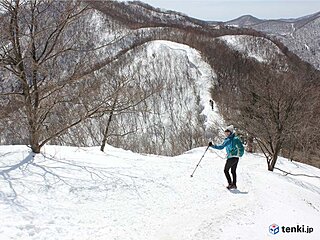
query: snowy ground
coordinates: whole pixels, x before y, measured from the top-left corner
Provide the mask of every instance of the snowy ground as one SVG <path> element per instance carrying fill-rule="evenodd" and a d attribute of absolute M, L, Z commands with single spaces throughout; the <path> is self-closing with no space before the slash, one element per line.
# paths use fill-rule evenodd
<path fill-rule="evenodd" d="M 190 175 L 206 148 L 197 148 L 176 157 L 167 157 L 137 154 L 108 146 L 106 154 L 95 148 L 82 148 L 47 146 L 34 159 L 28 148 L 21 146 L 0 146 L 0 240 L 13 239 L 92 239 L 111 240 L 115 239 L 154 240 L 272 239 L 319 239 L 320 207 L 320 178 L 284 176 L 279 172 L 267 172 L 264 158 L 257 155 L 245 154 L 238 167 L 238 191 L 231 192 L 225 189 L 225 178 L 223 174 L 224 152 L 212 150 L 207 152 L 192 179 Z M 309 166 L 281 159 L 277 166 L 289 172 L 320 176 L 320 170 Z M 306 229 L 313 228 L 313 233 L 282 233 L 282 227 L 297 227 L 297 225 Z M 273 235 L 269 233 L 269 226 L 274 223 L 280 227 L 280 233 Z"/>

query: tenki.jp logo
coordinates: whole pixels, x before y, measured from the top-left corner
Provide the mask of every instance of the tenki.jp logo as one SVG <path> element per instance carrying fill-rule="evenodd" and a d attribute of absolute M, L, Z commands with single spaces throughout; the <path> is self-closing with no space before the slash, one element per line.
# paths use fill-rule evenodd
<path fill-rule="evenodd" d="M 278 233 L 279 233 L 279 229 L 280 229 L 278 225 L 277 224 L 273 224 L 269 226 L 269 232 L 274 235 Z"/>
<path fill-rule="evenodd" d="M 314 229 L 311 227 L 303 225 L 297 225 L 293 227 L 289 227 L 283 226 L 280 227 L 276 224 L 271 224 L 269 227 L 269 232 L 273 235 L 275 235 L 279 233 L 279 232 L 286 233 L 312 233 Z"/>

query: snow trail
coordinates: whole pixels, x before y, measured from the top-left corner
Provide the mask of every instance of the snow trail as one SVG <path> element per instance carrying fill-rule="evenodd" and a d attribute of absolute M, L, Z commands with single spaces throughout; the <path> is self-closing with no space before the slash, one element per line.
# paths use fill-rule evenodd
<path fill-rule="evenodd" d="M 85 148 L 45 146 L 42 153 L 31 159 L 28 148 L 21 146 L 0 146 L 1 161 L 0 170 L 0 204 L 1 216 L 0 239 L 69 239 L 151 239 L 158 240 L 171 239 L 201 240 L 212 239 L 275 239 L 268 232 L 269 225 L 275 223 L 281 226 L 294 226 L 298 224 L 312 227 L 316 230 L 312 234 L 302 233 L 278 233 L 282 238 L 290 239 L 317 239 L 320 204 L 318 200 L 320 192 L 320 180 L 315 178 L 284 176 L 279 172 L 268 172 L 264 157 L 247 153 L 240 161 L 238 168 L 238 190 L 231 192 L 225 188 L 226 182 L 223 170 L 225 162 L 221 152 L 209 148 L 192 179 L 190 175 L 207 147 L 195 148 L 177 157 L 167 157 L 152 155 L 143 155 L 107 146 L 106 153 L 99 152 L 99 148 Z M 303 164 L 288 161 L 280 157 L 279 164 L 283 169 L 314 175 L 320 175 L 320 170 Z M 28 162 L 8 171 L 10 167 L 17 165 L 28 158 Z M 7 171 L 6 179 L 3 172 Z"/>

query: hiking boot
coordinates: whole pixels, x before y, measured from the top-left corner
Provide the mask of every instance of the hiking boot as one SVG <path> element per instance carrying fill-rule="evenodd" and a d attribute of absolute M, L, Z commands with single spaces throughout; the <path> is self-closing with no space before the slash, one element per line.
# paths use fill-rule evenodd
<path fill-rule="evenodd" d="M 234 185 L 230 184 L 225 188 L 230 189 L 232 189 L 232 186 Z"/>
<path fill-rule="evenodd" d="M 228 190 L 233 189 L 237 189 L 237 186 L 234 184 L 229 184 L 227 187 L 227 189 L 230 189 Z"/>

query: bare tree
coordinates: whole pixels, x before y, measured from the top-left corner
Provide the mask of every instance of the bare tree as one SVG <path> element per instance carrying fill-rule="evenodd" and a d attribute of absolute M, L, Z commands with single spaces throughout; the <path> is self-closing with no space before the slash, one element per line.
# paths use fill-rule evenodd
<path fill-rule="evenodd" d="M 162 91 L 162 86 L 158 84 L 149 84 L 142 86 L 144 84 L 136 82 L 133 78 L 123 76 L 121 77 L 114 78 L 114 81 L 109 86 L 109 90 L 113 93 L 109 111 L 108 112 L 108 117 L 103 133 L 100 150 L 104 151 L 107 140 L 110 130 L 110 126 L 114 116 L 116 115 L 125 114 L 128 112 L 134 112 L 136 111 L 135 107 L 141 103 L 145 101 L 151 96 L 156 93 Z M 129 134 L 129 132 L 120 134 L 123 135 Z"/>
<path fill-rule="evenodd" d="M 313 87 L 306 79 L 301 79 L 299 74 L 288 71 L 272 70 L 268 73 L 263 71 L 255 77 L 247 79 L 246 83 L 241 88 L 241 93 L 239 97 L 238 111 L 235 115 L 240 126 L 244 129 L 251 135 L 255 137 L 266 156 L 268 165 L 268 170 L 273 171 L 278 157 L 281 151 L 285 146 L 292 147 L 293 143 L 298 141 L 302 128 L 309 126 L 310 122 L 308 120 L 311 116 L 313 109 L 310 103 L 314 101 L 312 97 Z"/>
<path fill-rule="evenodd" d="M 100 99 L 91 92 L 98 87 L 92 79 L 87 78 L 89 71 L 84 72 L 91 56 L 89 52 L 84 53 L 78 50 L 86 47 L 81 41 L 81 34 L 86 29 L 81 29 L 82 25 L 80 20 L 87 12 L 88 8 L 74 1 L 54 1 L 42 0 L 18 1 L 1 0 L 0 7 L 6 12 L 2 15 L 1 32 L 0 67 L 2 71 L 2 76 L 1 80 L 4 87 L 1 90 L 2 103 L 6 106 L 16 104 L 20 107 L 14 111 L 19 116 L 21 128 L 26 127 L 28 137 L 27 141 L 33 152 L 39 153 L 42 146 L 54 138 L 64 133 L 67 129 L 100 112 L 105 106 L 105 99 Z"/>
<path fill-rule="evenodd" d="M 226 59 L 222 58 L 215 65 L 217 68 L 218 81 L 212 92 L 212 97 L 217 101 L 226 120 L 233 122 L 246 132 L 250 137 L 254 137 L 265 154 L 267 160 L 268 170 L 273 171 L 278 157 L 284 149 L 290 149 L 290 151 L 301 151 L 302 147 L 311 146 L 309 142 L 312 136 L 318 136 L 318 131 L 314 131 L 314 127 L 320 127 L 316 120 L 318 116 L 315 109 L 319 101 L 319 94 L 316 94 L 319 84 L 319 73 L 307 64 L 298 63 L 295 59 L 287 59 L 281 55 L 264 63 L 257 62 L 253 59 L 248 59 L 241 53 L 229 51 Z M 272 56 L 272 52 L 268 55 Z"/>

